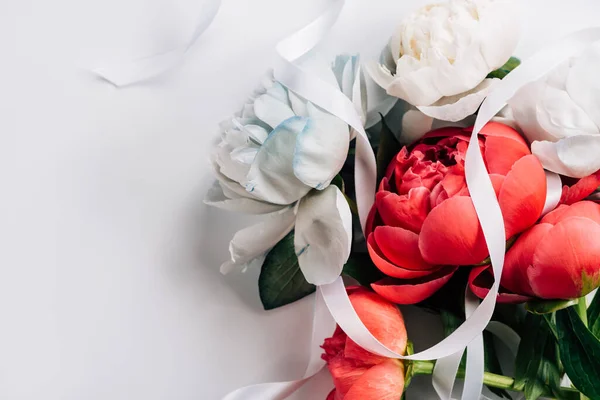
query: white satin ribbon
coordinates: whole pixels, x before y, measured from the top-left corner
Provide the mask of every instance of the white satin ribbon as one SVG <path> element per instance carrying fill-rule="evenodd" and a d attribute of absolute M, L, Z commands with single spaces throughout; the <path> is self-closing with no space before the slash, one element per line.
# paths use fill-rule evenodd
<path fill-rule="evenodd" d="M 545 215 L 556 208 L 559 203 L 562 196 L 562 183 L 561 179 L 559 175 L 553 172 L 545 171 L 547 184 L 547 188 L 546 199 L 544 207 L 542 212 L 542 216 Z"/>
<path fill-rule="evenodd" d="M 183 46 L 159 51 L 153 54 L 115 64 L 98 67 L 92 70 L 96 75 L 118 87 L 130 85 L 144 81 L 162 74 L 168 71 L 180 63 L 183 59 L 185 55 L 192 46 L 210 25 L 216 16 L 221 4 L 221 0 L 206 0 L 197 19 L 193 33 Z"/>
<path fill-rule="evenodd" d="M 502 272 L 506 247 L 503 217 L 478 144 L 477 135 L 481 130 L 505 105 L 508 100 L 524 85 L 543 76 L 563 60 L 580 52 L 590 43 L 600 39 L 600 28 L 590 28 L 573 34 L 553 45 L 545 48 L 523 63 L 499 83 L 495 89 L 486 99 L 481 106 L 472 134 L 466 157 L 466 180 L 490 254 L 493 273 L 495 278 L 494 283 L 482 302 L 465 322 L 453 333 L 436 345 L 424 351 L 408 356 L 403 356 L 392 351 L 379 342 L 366 328 L 356 314 L 348 298 L 341 278 L 331 284 L 319 287 L 335 320 L 351 339 L 370 352 L 392 358 L 418 360 L 427 360 L 443 358 L 461 351 L 486 328 L 494 311 Z M 356 179 L 357 192 L 363 192 L 373 187 L 373 182 L 359 181 L 360 176 L 369 179 L 370 175 L 357 174 Z M 348 115 L 334 114 L 346 121 L 351 120 Z M 311 101 L 321 105 L 314 96 Z M 363 194 L 362 199 L 367 198 L 367 194 Z M 366 215 L 361 215 L 362 222 Z"/>
<path fill-rule="evenodd" d="M 481 349 L 479 337 L 490 321 L 495 307 L 504 260 L 505 248 L 505 234 L 503 217 L 478 144 L 478 133 L 505 105 L 518 89 L 527 83 L 542 76 L 566 58 L 582 50 L 586 44 L 600 38 L 600 29 L 591 29 L 578 32 L 536 54 L 502 80 L 482 104 L 472 134 L 466 157 L 466 180 L 489 251 L 495 280 L 488 294 L 478 306 L 469 309 L 470 316 L 457 330 L 439 343 L 424 351 L 408 356 L 398 354 L 387 348 L 373 336 L 359 318 L 351 304 L 341 277 L 332 283 L 318 287 L 318 292 L 323 298 L 335 321 L 352 340 L 368 351 L 385 357 L 410 360 L 436 360 L 462 353 L 467 346 L 475 340 L 474 349 Z M 375 158 L 358 113 L 353 104 L 340 90 L 308 74 L 292 63 L 314 47 L 334 23 L 343 5 L 344 0 L 336 0 L 330 9 L 314 21 L 279 44 L 277 48 L 283 62 L 275 71 L 275 78 L 291 90 L 343 120 L 357 133 L 355 182 L 357 190 L 356 196 L 361 224 L 364 232 L 367 217 L 374 200 L 376 173 Z M 480 356 L 468 358 L 467 372 L 469 384 L 464 389 L 471 399 L 479 398 L 481 391 L 481 351 L 475 350 Z M 250 391 L 246 388 L 238 389 L 245 397 L 226 397 L 225 400 L 242 399 L 281 399 L 272 395 L 269 388 L 276 384 L 261 385 L 264 391 Z M 452 367 L 450 372 L 453 380 L 456 372 Z M 291 382 L 295 385 L 306 380 L 306 374 L 303 380 Z"/>

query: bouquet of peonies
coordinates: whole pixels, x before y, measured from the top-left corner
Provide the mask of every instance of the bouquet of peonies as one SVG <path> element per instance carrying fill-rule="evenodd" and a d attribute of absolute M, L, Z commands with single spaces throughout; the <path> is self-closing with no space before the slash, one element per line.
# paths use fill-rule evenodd
<path fill-rule="evenodd" d="M 338 325 L 321 344 L 323 357 L 336 385 L 327 400 L 400 400 L 415 374 L 431 374 L 469 379 L 470 359 L 480 357 L 485 370 L 470 388 L 485 385 L 497 396 L 511 398 L 508 391 L 522 391 L 525 398 L 600 399 L 600 296 L 589 296 L 600 284 L 600 106 L 600 79 L 600 42 L 591 41 L 582 50 L 521 86 L 503 108 L 479 128 L 485 103 L 519 71 L 520 60 L 512 56 L 519 32 L 510 3 L 495 0 L 451 0 L 447 3 L 426 6 L 405 19 L 383 52 L 379 63 L 371 62 L 362 67 L 357 56 L 339 55 L 321 82 L 344 96 L 365 132 L 325 104 L 269 75 L 239 113 L 221 124 L 221 139 L 211 159 L 217 179 L 205 202 L 227 210 L 263 215 L 261 222 L 238 232 L 229 244 L 231 258 L 221 266 L 222 273 L 260 267 L 259 292 L 265 309 L 281 307 L 319 290 Z M 399 305 L 417 305 L 439 314 L 447 337 L 462 337 L 469 350 L 466 364 L 457 353 L 455 369 L 442 368 L 440 357 L 414 357 Z M 375 350 L 347 322 L 328 293 L 342 275 L 348 284 L 343 295 L 360 323 L 388 353 Z M 482 327 L 495 325 L 516 338 L 513 377 L 504 376 L 491 332 L 508 342 L 498 329 L 476 330 L 469 319 L 485 320 Z M 482 220 L 499 209 L 496 231 L 500 229 L 501 263 Z M 475 176 L 489 183 L 491 212 L 479 205 L 480 187 L 472 183 Z M 370 105 L 364 88 L 371 85 L 383 93 L 384 102 Z M 378 190 L 372 194 L 364 183 L 370 172 Z M 364 170 L 365 159 L 376 161 L 376 172 Z M 483 170 L 476 170 L 469 158 L 479 156 Z M 358 141 L 368 139 L 368 157 Z M 489 318 L 478 316 L 491 303 Z M 481 338 L 481 354 L 477 353 L 477 338 Z M 371 200 L 363 214 L 365 197 Z"/>

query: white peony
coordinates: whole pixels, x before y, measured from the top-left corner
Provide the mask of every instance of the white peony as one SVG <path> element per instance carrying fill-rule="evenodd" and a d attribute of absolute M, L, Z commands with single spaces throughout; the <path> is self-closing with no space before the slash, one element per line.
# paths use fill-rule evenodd
<path fill-rule="evenodd" d="M 266 79 L 261 88 L 240 113 L 221 124 L 222 137 L 212 157 L 214 169 L 218 180 L 206 197 L 207 204 L 230 210 L 266 215 L 263 222 L 239 231 L 230 243 L 231 259 L 220 267 L 224 274 L 236 268 L 244 269 L 253 264 L 261 264 L 269 250 L 294 228 L 295 230 L 295 245 L 300 267 L 308 282 L 315 284 L 326 284 L 338 277 L 350 253 L 351 237 L 351 212 L 342 192 L 330 182 L 339 173 L 346 160 L 352 133 L 346 123 L 295 94 L 271 79 Z M 330 83 L 340 87 L 345 94 L 354 100 L 358 109 L 365 109 L 357 57 L 339 56 L 329 72 Z"/>
<path fill-rule="evenodd" d="M 504 65 L 512 55 L 518 40 L 518 25 L 510 2 L 497 0 L 451 0 L 447 3 L 431 5 L 424 7 L 404 20 L 388 46 L 387 65 L 371 64 L 367 68 L 371 77 L 391 95 L 402 99 L 415 106 L 423 113 L 432 118 L 453 122 L 461 120 L 474 113 L 492 88 L 496 79 L 486 79 L 488 74 Z"/>
<path fill-rule="evenodd" d="M 509 103 L 513 110 L 514 118 L 531 144 L 532 153 L 537 156 L 546 169 L 556 173 L 577 178 L 581 178 L 600 170 L 600 82 L 597 75 L 600 70 L 600 42 L 590 47 L 579 56 L 565 62 L 542 79 L 531 83 L 520 89 Z"/>

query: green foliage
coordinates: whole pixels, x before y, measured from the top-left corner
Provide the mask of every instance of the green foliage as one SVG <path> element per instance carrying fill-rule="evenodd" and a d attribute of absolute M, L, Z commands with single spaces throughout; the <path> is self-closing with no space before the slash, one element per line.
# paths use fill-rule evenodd
<path fill-rule="evenodd" d="M 395 136 L 386 123 L 382 115 L 381 120 L 381 125 L 382 125 L 379 139 L 379 143 L 376 155 L 377 173 L 378 182 L 383 178 L 389 164 L 400 150 L 401 146 Z"/>
<path fill-rule="evenodd" d="M 362 285 L 368 287 L 373 283 L 385 277 L 374 264 L 367 253 L 353 253 L 343 268 L 343 274 L 353 278 Z"/>
<path fill-rule="evenodd" d="M 533 300 L 526 303 L 525 307 L 527 311 L 531 313 L 540 315 L 545 314 L 549 314 L 554 312 L 571 306 L 578 302 L 575 300 Z"/>
<path fill-rule="evenodd" d="M 518 58 L 514 57 L 511 57 L 503 66 L 498 69 L 491 72 L 487 77 L 490 78 L 496 78 L 503 79 L 509 73 L 518 66 L 519 66 L 521 62 Z"/>
<path fill-rule="evenodd" d="M 591 304 L 587 311 L 588 317 L 588 325 L 590 330 L 594 335 L 595 337 L 600 339 L 600 290 L 595 295 Z"/>
<path fill-rule="evenodd" d="M 298 259 L 295 252 L 294 243 L 294 232 L 292 231 L 277 244 L 273 248 L 268 254 L 263 264 L 258 283 L 259 289 L 259 295 L 265 310 L 271 310 L 294 302 L 312 293 L 316 290 L 315 286 L 307 282 L 299 267 Z"/>
<path fill-rule="evenodd" d="M 574 386 L 584 394 L 592 399 L 600 399 L 600 343 L 597 338 L 584 324 L 573 307 L 556 312 L 556 327 L 558 335 L 558 345 L 560 352 L 561 359 L 566 371 Z"/>
<path fill-rule="evenodd" d="M 527 314 L 525 321 L 522 338 L 516 359 L 515 378 L 515 389 L 524 391 L 527 400 L 534 400 L 546 393 L 552 393 L 559 399 L 563 399 L 566 395 L 560 390 L 560 380 L 561 374 L 556 355 L 556 347 L 552 338 L 552 333 L 547 324 L 544 317 L 539 315 Z"/>

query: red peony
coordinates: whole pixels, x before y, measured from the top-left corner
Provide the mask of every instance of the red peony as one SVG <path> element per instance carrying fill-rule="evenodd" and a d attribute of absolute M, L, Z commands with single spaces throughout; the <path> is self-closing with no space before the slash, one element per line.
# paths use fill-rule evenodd
<path fill-rule="evenodd" d="M 325 340 L 323 347 L 325 353 L 321 356 L 327 363 L 328 368 L 333 378 L 335 389 L 328 395 L 327 400 L 399 400 L 404 390 L 404 365 L 402 361 L 383 357 L 370 353 L 356 344 L 338 327 L 332 337 Z M 371 292 L 364 288 L 355 287 L 348 290 L 350 300 L 360 319 L 374 336 L 387 347 L 399 354 L 404 354 L 407 344 L 407 334 L 402 314 L 396 306 L 375 293 Z"/>
<path fill-rule="evenodd" d="M 522 302 L 533 298 L 550 299 L 575 299 L 583 296 L 600 286 L 600 205 L 589 201 L 582 201 L 569 206 L 563 204 L 545 216 L 540 222 L 523 233 L 508 251 L 501 280 L 502 292 L 498 298 L 498 302 Z M 472 269 L 469 279 L 470 286 L 473 292 L 480 297 L 485 297 L 491 284 L 492 276 L 489 265 Z"/>
<path fill-rule="evenodd" d="M 466 183 L 464 161 L 472 130 L 453 127 L 432 131 L 416 144 L 402 149 L 390 164 L 379 188 L 367 225 L 367 242 L 370 255 L 375 264 L 388 278 L 373 284 L 373 289 L 386 299 L 399 304 L 414 304 L 426 299 L 442 287 L 448 281 L 459 266 L 478 265 L 488 257 L 488 251 Z M 514 129 L 499 123 L 489 123 L 483 128 L 479 137 L 479 144 L 503 214 L 507 239 L 526 230 L 539 219 L 544 206 L 546 195 L 546 177 L 540 162 L 532 155 L 526 142 Z"/>

